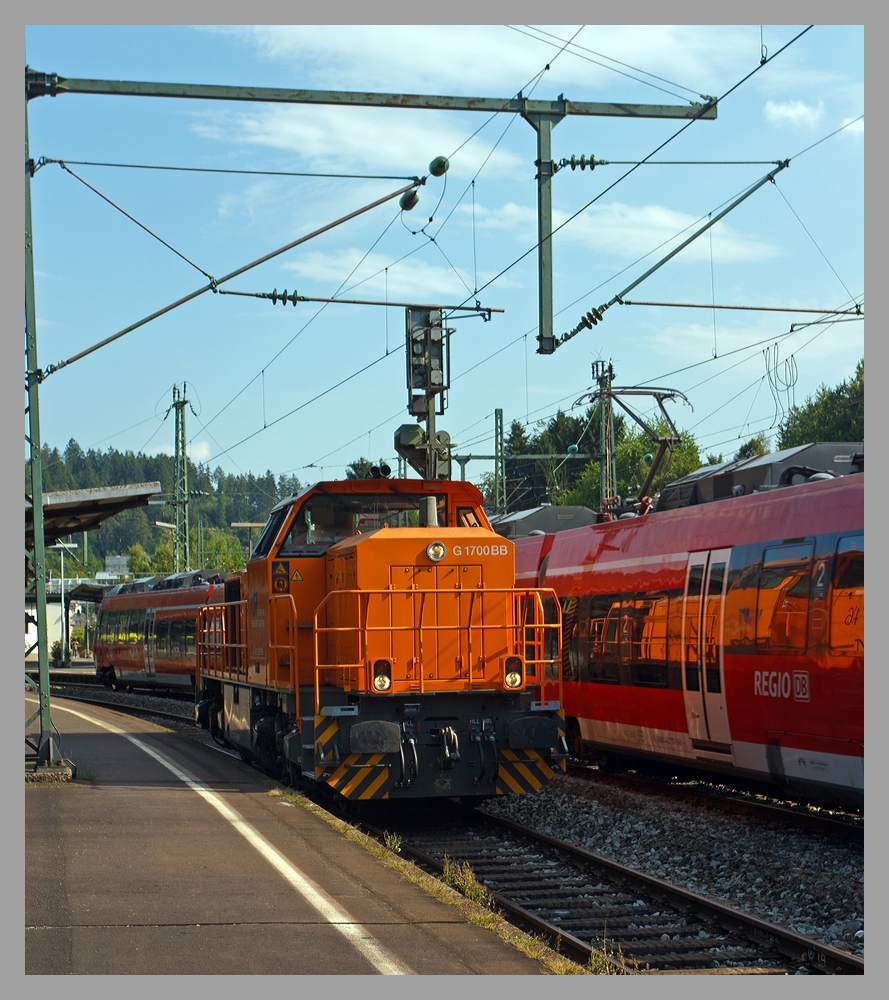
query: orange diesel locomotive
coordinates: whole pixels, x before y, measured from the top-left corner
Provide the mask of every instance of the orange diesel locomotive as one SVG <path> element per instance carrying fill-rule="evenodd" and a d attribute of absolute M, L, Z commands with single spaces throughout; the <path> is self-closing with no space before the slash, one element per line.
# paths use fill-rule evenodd
<path fill-rule="evenodd" d="M 214 737 L 290 779 L 322 783 L 349 799 L 398 799 L 449 796 L 471 799 L 537 790 L 564 766 L 567 754 L 561 705 L 560 622 L 544 622 L 543 590 L 515 587 L 514 544 L 494 533 L 483 510 L 480 491 L 466 482 L 376 479 L 321 482 L 274 507 L 245 570 L 226 577 L 223 600 L 198 609 L 196 633 L 196 718 Z"/>

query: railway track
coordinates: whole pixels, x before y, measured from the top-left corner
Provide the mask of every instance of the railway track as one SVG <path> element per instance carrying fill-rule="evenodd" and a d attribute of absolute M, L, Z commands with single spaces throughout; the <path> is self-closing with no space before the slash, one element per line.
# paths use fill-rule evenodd
<path fill-rule="evenodd" d="M 478 883 L 490 892 L 494 905 L 516 922 L 548 939 L 576 961 L 587 963 L 594 952 L 603 953 L 618 972 L 723 972 L 863 974 L 863 960 L 797 933 L 548 836 L 534 832 L 512 821 L 492 818 L 477 811 L 463 811 L 446 822 L 402 827 L 398 832 L 401 853 L 439 874 L 445 866 L 469 865 Z M 362 824 L 369 833 L 392 842 L 393 833 Z"/>
<path fill-rule="evenodd" d="M 676 781 L 603 771 L 596 767 L 572 761 L 566 770 L 569 775 L 589 782 L 593 785 L 602 784 L 687 803 L 702 809 L 733 815 L 754 817 L 765 822 L 780 824 L 786 828 L 827 834 L 839 839 L 864 844 L 864 815 L 780 799 L 767 793 L 751 792 L 725 785 L 698 781 Z"/>
<path fill-rule="evenodd" d="M 586 963 L 594 953 L 604 954 L 617 971 L 648 972 L 737 972 L 863 974 L 863 959 L 808 937 L 562 841 L 531 830 L 514 821 L 446 803 L 431 810 L 384 813 L 387 830 L 371 822 L 360 822 L 365 831 L 390 844 L 394 821 L 402 854 L 440 876 L 444 865 L 469 865 L 477 881 L 490 892 L 494 905 L 517 924 L 543 936 L 575 960 Z M 108 691 L 95 685 L 53 684 L 53 693 L 159 719 L 191 729 L 194 719 L 190 704 L 148 695 Z M 330 810 L 336 806 L 326 796 L 321 803 Z M 410 816 L 423 816 L 423 822 L 412 821 Z"/>

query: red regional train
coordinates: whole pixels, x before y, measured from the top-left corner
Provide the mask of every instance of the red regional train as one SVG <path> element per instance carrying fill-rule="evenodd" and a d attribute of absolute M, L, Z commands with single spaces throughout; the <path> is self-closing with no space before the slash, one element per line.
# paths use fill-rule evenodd
<path fill-rule="evenodd" d="M 582 527 L 537 531 L 516 539 L 517 585 L 554 588 L 562 609 L 564 698 L 568 743 L 573 756 L 599 757 L 603 764 L 627 758 L 763 781 L 809 800 L 863 809 L 864 603 L 864 473 L 859 473 Z"/>
<path fill-rule="evenodd" d="M 458 797 L 470 800 L 535 791 L 564 769 L 568 754 L 561 703 L 561 621 L 544 613 L 544 599 L 556 606 L 554 593 L 515 586 L 514 545 L 491 530 L 480 491 L 467 482 L 378 478 L 318 483 L 275 506 L 244 570 L 221 577 L 206 572 L 120 588 L 101 603 L 95 652 L 97 675 L 109 684 L 192 688 L 197 722 L 216 739 L 294 783 L 307 779 L 352 800 Z"/>
<path fill-rule="evenodd" d="M 164 578 L 155 577 L 118 585 L 108 592 L 98 608 L 94 655 L 97 677 L 105 686 L 117 689 L 134 686 L 194 690 L 196 645 L 195 624 L 199 608 L 222 598 L 224 575 L 217 571 L 200 570 L 177 574 Z"/>

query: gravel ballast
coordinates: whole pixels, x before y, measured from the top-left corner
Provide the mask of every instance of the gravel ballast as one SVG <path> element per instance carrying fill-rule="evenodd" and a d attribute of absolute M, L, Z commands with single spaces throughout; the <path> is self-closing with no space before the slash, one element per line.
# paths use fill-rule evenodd
<path fill-rule="evenodd" d="M 863 846 L 842 842 L 826 834 L 800 832 L 754 817 L 725 814 L 670 800 L 666 796 L 650 795 L 561 775 L 535 794 L 493 798 L 484 807 L 490 814 L 507 818 L 637 870 L 721 902 L 863 958 Z"/>

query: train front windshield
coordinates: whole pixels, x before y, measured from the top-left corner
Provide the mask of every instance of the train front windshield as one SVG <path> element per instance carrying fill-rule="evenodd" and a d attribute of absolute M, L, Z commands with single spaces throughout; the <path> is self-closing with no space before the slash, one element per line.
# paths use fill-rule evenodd
<path fill-rule="evenodd" d="M 365 496 L 350 494 L 315 494 L 307 498 L 297 511 L 290 529 L 278 552 L 279 556 L 301 557 L 319 555 L 331 544 L 356 534 L 367 534 L 382 528 L 416 527 L 423 525 L 422 504 L 427 494 L 388 493 L 384 495 Z M 436 497 L 438 525 L 448 525 L 447 497 L 439 493 Z"/>

